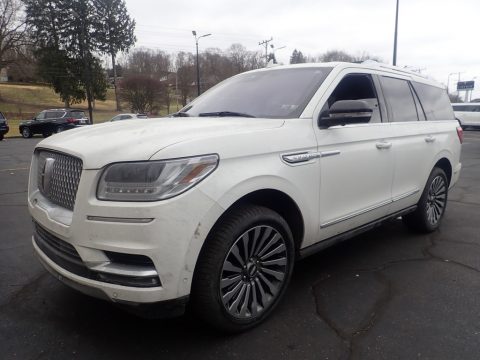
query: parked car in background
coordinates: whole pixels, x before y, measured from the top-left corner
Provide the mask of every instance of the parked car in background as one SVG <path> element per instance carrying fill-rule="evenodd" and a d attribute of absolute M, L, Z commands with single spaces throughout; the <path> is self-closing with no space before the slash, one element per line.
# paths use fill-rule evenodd
<path fill-rule="evenodd" d="M 89 120 L 84 111 L 77 109 L 49 109 L 41 112 L 31 120 L 20 123 L 19 128 L 22 137 L 29 138 L 36 134 L 41 134 L 45 137 L 49 136 L 54 133 L 58 133 L 70 129 L 74 128 L 78 125 L 85 125 L 89 123 Z"/>
<path fill-rule="evenodd" d="M 117 115 L 110 120 L 111 121 L 116 121 L 134 119 L 146 119 L 149 117 L 145 114 L 139 114 L 131 113 L 127 113 L 125 114 L 121 114 Z"/>
<path fill-rule="evenodd" d="M 3 113 L 0 112 L 0 141 L 3 140 L 5 134 L 7 134 L 9 130 L 9 128 L 7 120 L 3 114 Z"/>
<path fill-rule="evenodd" d="M 470 127 L 480 127 L 480 103 L 453 103 L 452 105 L 455 115 L 455 116 L 460 123 L 463 129 Z"/>

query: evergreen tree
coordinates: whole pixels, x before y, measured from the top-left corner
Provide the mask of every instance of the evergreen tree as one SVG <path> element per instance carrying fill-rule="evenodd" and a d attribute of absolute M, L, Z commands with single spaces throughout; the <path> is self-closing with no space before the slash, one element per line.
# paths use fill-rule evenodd
<path fill-rule="evenodd" d="M 124 0 L 95 0 L 97 23 L 104 25 L 96 28 L 96 35 L 99 40 L 99 51 L 111 55 L 113 74 L 113 82 L 115 90 L 117 112 L 121 110 L 121 106 L 119 98 L 119 92 L 117 89 L 117 79 L 116 56 L 118 52 L 126 52 L 135 44 L 136 38 L 134 34 L 135 26 L 135 21 L 130 18 Z"/>
<path fill-rule="evenodd" d="M 27 22 L 32 28 L 32 35 L 36 41 L 37 53 L 41 66 L 39 67 L 41 75 L 52 84 L 52 86 L 67 105 L 87 99 L 90 119 L 93 123 L 93 103 L 95 99 L 104 99 L 106 91 L 105 75 L 99 61 L 94 54 L 102 51 L 107 46 L 105 37 L 98 31 L 103 25 L 98 14 L 97 1 L 91 0 L 24 0 Z"/>
<path fill-rule="evenodd" d="M 305 57 L 302 53 L 301 51 L 297 51 L 297 49 L 294 49 L 290 58 L 290 64 L 306 63 L 306 59 Z"/>

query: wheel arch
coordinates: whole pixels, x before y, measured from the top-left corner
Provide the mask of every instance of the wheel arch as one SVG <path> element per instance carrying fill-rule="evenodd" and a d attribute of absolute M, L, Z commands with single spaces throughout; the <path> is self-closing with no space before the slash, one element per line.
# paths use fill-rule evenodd
<path fill-rule="evenodd" d="M 453 172 L 452 167 L 450 160 L 445 157 L 443 157 L 437 161 L 434 166 L 435 167 L 441 168 L 445 173 L 447 176 L 449 186 L 452 179 Z"/>

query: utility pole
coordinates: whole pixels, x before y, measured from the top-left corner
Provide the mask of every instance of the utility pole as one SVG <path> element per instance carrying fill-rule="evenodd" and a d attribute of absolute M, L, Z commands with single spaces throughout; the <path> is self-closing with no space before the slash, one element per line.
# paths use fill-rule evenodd
<path fill-rule="evenodd" d="M 396 3 L 396 12 L 395 25 L 394 40 L 393 59 L 393 65 L 396 66 L 397 60 L 397 43 L 398 27 L 398 23 L 399 5 L 399 0 L 397 0 Z"/>
<path fill-rule="evenodd" d="M 272 36 L 269 40 L 264 40 L 258 43 L 259 46 L 264 46 L 265 48 L 265 63 L 267 66 L 268 62 L 268 43 L 274 40 Z"/>

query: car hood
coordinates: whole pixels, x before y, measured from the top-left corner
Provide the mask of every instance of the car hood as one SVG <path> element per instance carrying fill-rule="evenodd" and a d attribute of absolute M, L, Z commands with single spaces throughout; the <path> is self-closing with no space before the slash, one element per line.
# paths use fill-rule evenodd
<path fill-rule="evenodd" d="M 37 148 L 46 148 L 74 155 L 82 159 L 84 169 L 98 169 L 112 162 L 147 160 L 159 151 L 171 145 L 193 140 L 204 139 L 237 133 L 245 133 L 281 127 L 284 123 L 283 119 L 238 118 L 234 117 L 210 118 L 200 117 L 202 118 L 173 118 L 139 119 L 111 122 L 95 125 L 88 125 L 54 135 L 37 144 Z M 213 147 L 211 153 L 218 152 Z"/>

